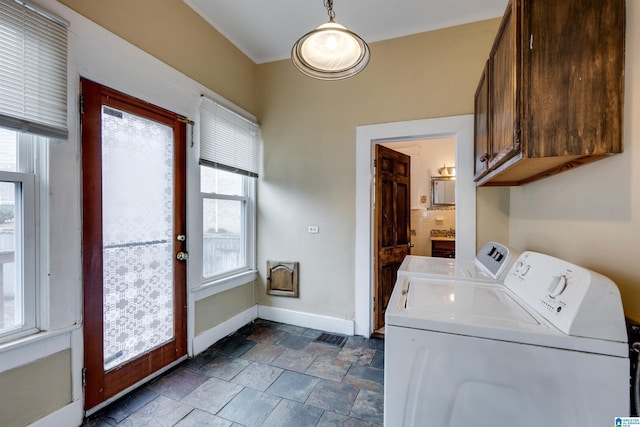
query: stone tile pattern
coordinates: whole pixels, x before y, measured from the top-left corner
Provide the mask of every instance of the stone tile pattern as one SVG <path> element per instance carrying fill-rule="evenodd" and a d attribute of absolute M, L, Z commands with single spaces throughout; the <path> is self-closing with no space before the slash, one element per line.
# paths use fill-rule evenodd
<path fill-rule="evenodd" d="M 346 343 L 341 347 L 314 341 L 322 331 L 257 319 L 232 335 L 220 341 L 196 357 L 188 360 L 141 388 L 118 400 L 85 420 L 82 427 L 135 426 L 193 427 L 197 426 L 246 427 L 290 426 L 295 427 L 322 427 L 337 426 L 370 427 L 383 425 L 384 340 L 349 337 Z"/>

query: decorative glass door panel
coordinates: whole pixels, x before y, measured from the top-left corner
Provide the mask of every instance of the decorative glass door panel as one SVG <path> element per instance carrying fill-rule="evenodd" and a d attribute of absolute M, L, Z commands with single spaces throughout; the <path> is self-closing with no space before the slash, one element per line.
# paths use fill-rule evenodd
<path fill-rule="evenodd" d="M 149 351 L 173 338 L 173 132 L 171 127 L 103 105 L 102 118 L 102 185 L 104 320 L 104 368 L 107 370 Z"/>

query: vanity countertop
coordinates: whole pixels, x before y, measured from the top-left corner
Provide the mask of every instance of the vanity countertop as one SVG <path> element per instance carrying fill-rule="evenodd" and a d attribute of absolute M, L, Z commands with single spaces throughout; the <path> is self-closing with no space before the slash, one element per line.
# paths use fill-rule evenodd
<path fill-rule="evenodd" d="M 455 237 L 439 236 L 433 236 L 433 234 L 430 238 L 432 239 L 430 240 L 445 241 L 454 241 L 456 240 Z"/>

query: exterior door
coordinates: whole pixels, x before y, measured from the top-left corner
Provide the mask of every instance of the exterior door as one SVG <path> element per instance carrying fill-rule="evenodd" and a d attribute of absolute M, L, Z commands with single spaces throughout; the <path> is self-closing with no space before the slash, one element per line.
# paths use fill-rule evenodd
<path fill-rule="evenodd" d="M 381 145 L 375 145 L 375 198 L 374 211 L 375 225 L 374 242 L 376 249 L 375 263 L 374 298 L 374 330 L 379 331 L 384 325 L 385 313 L 396 279 L 398 269 L 403 260 L 410 252 L 410 156 L 390 149 Z"/>
<path fill-rule="evenodd" d="M 178 115 L 87 80 L 81 79 L 82 100 L 83 248 L 85 378 L 85 409 L 91 409 L 186 355 L 186 312 L 185 213 L 185 125 Z"/>

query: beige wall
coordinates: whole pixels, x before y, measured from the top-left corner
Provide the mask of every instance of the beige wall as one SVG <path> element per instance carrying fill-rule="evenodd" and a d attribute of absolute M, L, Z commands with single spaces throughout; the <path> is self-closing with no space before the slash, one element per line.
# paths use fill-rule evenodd
<path fill-rule="evenodd" d="M 345 319 L 354 319 L 355 129 L 359 125 L 468 114 L 473 112 L 473 94 L 500 20 L 496 19 L 371 44 L 372 58 L 366 70 L 358 76 L 337 83 L 313 80 L 299 73 L 288 60 L 256 66 L 180 0 L 153 0 L 88 2 L 79 0 L 60 0 L 66 5 L 251 112 L 256 112 L 261 123 L 264 141 L 264 165 L 258 191 L 258 263 L 260 274 L 257 289 L 257 301 L 262 304 Z M 265 296 L 264 272 L 267 259 L 300 261 L 300 299 L 291 299 Z M 221 299 L 215 296 L 197 303 L 195 316 L 199 331 L 225 317 L 212 314 Z M 320 235 L 307 235 L 307 225 L 320 225 Z M 237 302 L 243 308 L 248 301 Z"/>
<path fill-rule="evenodd" d="M 21 427 L 31 423 L 71 402 L 71 350 L 64 350 L 30 364 L 4 372 L 0 374 L 0 424 L 4 427 Z"/>
<path fill-rule="evenodd" d="M 636 321 L 640 321 L 640 200 L 640 96 L 640 1 L 627 0 L 626 43 L 624 153 L 554 176 L 520 187 L 512 187 L 510 195 L 510 242 L 519 249 L 530 249 L 548 253 L 571 261 L 607 275 L 616 282 L 621 290 L 626 315 Z"/>
<path fill-rule="evenodd" d="M 256 106 L 256 76 L 257 66 L 253 62 L 181 0 L 119 0 L 97 1 L 75 0 L 58 0 L 67 6 L 195 80 L 248 111 L 255 114 Z"/>
<path fill-rule="evenodd" d="M 289 60 L 258 65 L 259 116 L 264 140 L 264 170 L 261 175 L 258 192 L 258 266 L 260 273 L 256 291 L 259 304 L 350 320 L 354 318 L 355 142 L 356 126 L 473 113 L 473 95 L 498 27 L 499 19 L 485 21 L 371 44 L 372 57 L 369 66 L 359 75 L 343 81 L 332 82 L 313 80 L 299 73 Z M 300 299 L 266 296 L 265 273 L 266 260 L 300 261 Z M 319 225 L 320 234 L 307 234 L 307 225 Z"/>
<path fill-rule="evenodd" d="M 509 226 L 510 192 L 510 187 L 481 187 L 476 189 L 476 252 L 487 242 L 493 241 L 510 245 Z"/>
<path fill-rule="evenodd" d="M 252 285 L 248 284 L 212 296 L 201 300 L 195 303 L 195 331 L 194 335 L 196 336 L 216 326 L 255 305 Z"/>

